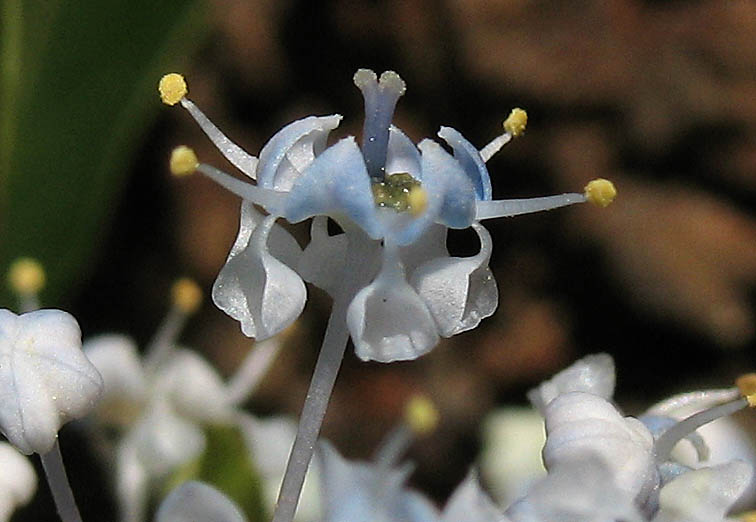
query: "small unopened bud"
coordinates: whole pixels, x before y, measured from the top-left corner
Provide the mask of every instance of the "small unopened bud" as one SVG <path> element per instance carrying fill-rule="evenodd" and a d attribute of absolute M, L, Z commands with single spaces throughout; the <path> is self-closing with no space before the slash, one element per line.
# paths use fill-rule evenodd
<path fill-rule="evenodd" d="M 611 181 L 602 178 L 598 178 L 589 182 L 584 189 L 584 194 L 587 200 L 593 204 L 602 207 L 607 207 L 615 198 L 617 194 L 617 190 Z"/>
<path fill-rule="evenodd" d="M 186 314 L 193 314 L 199 307 L 202 300 L 202 291 L 194 280 L 187 278 L 181 278 L 174 283 L 172 289 L 172 298 L 174 306 Z"/>
<path fill-rule="evenodd" d="M 180 101 L 188 92 L 187 85 L 183 76 L 177 73 L 169 73 L 162 77 L 159 83 L 158 88 L 162 102 L 168 105 L 174 105 Z"/>
<path fill-rule="evenodd" d="M 44 287 L 46 280 L 45 272 L 41 264 L 34 259 L 25 257 L 18 259 L 12 263 L 9 269 L 7 277 L 9 286 L 14 293 L 21 295 L 30 295 L 37 294 Z"/>
<path fill-rule="evenodd" d="M 418 435 L 425 435 L 435 430 L 439 420 L 439 413 L 435 406 L 427 397 L 420 395 L 416 395 L 410 399 L 405 408 L 405 421 L 412 431 L 414 433 Z"/>
<path fill-rule="evenodd" d="M 195 172 L 199 164 L 197 157 L 193 150 L 191 148 L 182 145 L 173 149 L 170 160 L 170 169 L 171 173 L 177 176 L 182 176 L 191 174 Z"/>
<path fill-rule="evenodd" d="M 524 133 L 527 123 L 527 114 L 525 110 L 518 108 L 514 108 L 503 124 L 504 130 L 514 137 L 519 137 Z"/>

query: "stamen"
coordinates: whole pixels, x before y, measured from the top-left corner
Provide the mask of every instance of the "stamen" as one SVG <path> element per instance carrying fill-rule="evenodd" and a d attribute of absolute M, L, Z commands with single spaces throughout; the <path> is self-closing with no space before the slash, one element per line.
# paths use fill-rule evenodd
<path fill-rule="evenodd" d="M 598 178 L 589 182 L 584 189 L 584 193 L 587 200 L 592 203 L 603 208 L 607 207 L 615 198 L 617 194 L 617 190 L 611 181 L 602 178 Z"/>
<path fill-rule="evenodd" d="M 176 346 L 180 335 L 190 315 L 197 311 L 202 298 L 202 291 L 195 282 L 187 278 L 181 278 L 174 283 L 171 290 L 172 305 L 170 310 L 155 334 L 146 351 L 145 362 L 145 368 L 148 372 L 152 372 L 163 363 Z"/>
<path fill-rule="evenodd" d="M 188 111 L 192 117 L 225 158 L 237 168 L 250 178 L 256 179 L 256 170 L 258 159 L 254 156 L 249 154 L 231 140 L 211 122 L 201 110 L 191 101 L 187 98 L 182 98 L 181 103 L 182 107 Z"/>
<path fill-rule="evenodd" d="M 214 167 L 203 163 L 201 163 L 197 166 L 197 170 L 220 185 L 243 199 L 260 206 L 264 208 L 270 213 L 274 214 L 281 210 L 284 206 L 288 193 L 264 189 L 255 185 L 241 181 Z"/>
<path fill-rule="evenodd" d="M 378 466 L 387 469 L 397 464 L 415 439 L 432 433 L 438 425 L 439 413 L 435 406 L 427 397 L 420 395 L 415 395 L 406 403 L 403 422 L 390 431 L 378 448 L 373 459 Z"/>
<path fill-rule="evenodd" d="M 420 186 L 416 186 L 411 188 L 407 197 L 407 202 L 409 206 L 408 210 L 414 217 L 418 217 L 426 211 L 428 206 L 428 196 L 427 191 Z"/>
<path fill-rule="evenodd" d="M 184 77 L 177 73 L 170 73 L 163 76 L 159 82 L 158 89 L 161 99 L 165 104 L 173 106 L 181 100 L 187 94 L 188 90 Z"/>
<path fill-rule="evenodd" d="M 197 157 L 193 150 L 191 148 L 181 145 L 172 150 L 169 166 L 171 173 L 177 176 L 183 176 L 191 174 L 195 172 L 199 164 Z"/>
<path fill-rule="evenodd" d="M 365 106 L 365 121 L 363 129 L 362 151 L 368 173 L 373 178 L 380 181 L 385 178 L 385 168 L 389 131 L 397 101 L 406 92 L 406 85 L 399 75 L 392 71 L 385 71 L 378 80 L 373 70 L 359 69 L 354 76 L 353 81 L 363 94 Z"/>
<path fill-rule="evenodd" d="M 521 136 L 524 132 L 527 122 L 527 114 L 525 110 L 518 108 L 514 108 L 511 112 L 507 119 L 503 122 L 504 134 L 500 135 L 495 138 L 479 152 L 484 162 L 486 162 L 506 144 L 513 138 Z"/>
<path fill-rule="evenodd" d="M 669 460 L 670 454 L 675 445 L 681 440 L 700 427 L 721 417 L 728 416 L 748 406 L 750 401 L 745 398 L 740 398 L 733 401 L 718 405 L 695 414 L 679 422 L 664 432 L 655 442 L 655 454 L 656 462 L 659 464 Z"/>
<path fill-rule="evenodd" d="M 476 204 L 476 220 L 480 220 L 503 217 L 509 217 L 553 209 L 587 201 L 586 195 L 574 193 L 567 193 L 559 195 L 543 197 L 520 199 L 497 200 L 491 201 L 478 201 Z"/>
<path fill-rule="evenodd" d="M 39 308 L 38 294 L 45 285 L 46 279 L 46 274 L 41 264 L 33 258 L 24 257 L 16 260 L 11 264 L 7 274 L 7 279 L 9 287 L 17 296 L 19 300 L 20 312 L 26 312 L 35 310 Z"/>

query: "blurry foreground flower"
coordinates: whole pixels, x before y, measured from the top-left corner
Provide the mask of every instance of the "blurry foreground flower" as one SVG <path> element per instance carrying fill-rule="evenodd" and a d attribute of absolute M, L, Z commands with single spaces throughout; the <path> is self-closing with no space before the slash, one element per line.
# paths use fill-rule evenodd
<path fill-rule="evenodd" d="M 415 359 L 433 349 L 441 336 L 448 337 L 475 328 L 482 319 L 494 313 L 498 302 L 498 289 L 488 266 L 493 240 L 479 221 L 534 212 L 587 201 L 606 207 L 617 193 L 609 180 L 593 180 L 582 194 L 575 193 L 541 198 L 493 201 L 491 183 L 485 162 L 513 137 L 523 134 L 527 120 L 526 112 L 516 108 L 504 123 L 504 133 L 479 150 L 452 127 L 442 127 L 437 134 L 451 150 L 428 138 L 416 145 L 392 123 L 395 107 L 407 86 L 393 70 L 380 75 L 362 68 L 352 78 L 364 97 L 365 117 L 361 145 L 351 136 L 327 146 L 328 134 L 338 126 L 342 116 L 310 116 L 287 125 L 270 139 L 255 158 L 230 141 L 186 96 L 187 86 L 181 74 L 165 74 L 158 86 L 163 103 L 185 107 L 225 157 L 250 179 L 245 183 L 199 161 L 191 148 L 177 147 L 171 157 L 171 171 L 178 176 L 198 171 L 243 198 L 239 235 L 214 286 L 213 298 L 216 305 L 241 323 L 243 333 L 261 340 L 282 330 L 300 315 L 306 300 L 305 280 L 325 290 L 334 298 L 333 306 L 274 518 L 275 522 L 291 521 L 349 336 L 360 359 L 387 362 Z M 450 257 L 446 247 L 447 230 L 472 228 L 479 235 L 480 253 L 468 258 Z M 304 251 L 276 221 L 280 217 L 293 224 L 313 217 L 310 241 Z M 328 218 L 336 222 L 344 232 L 332 236 L 328 231 Z"/>
<path fill-rule="evenodd" d="M 695 431 L 700 426 L 753 404 L 753 386 L 688 394 L 678 401 L 709 403 L 709 408 L 681 421 L 658 415 L 635 418 L 623 416 L 610 401 L 614 388 L 614 365 L 610 355 L 600 354 L 584 358 L 529 393 L 530 400 L 544 414 L 547 436 L 542 456 L 549 474 L 531 488 L 530 492 L 508 509 L 507 513 L 515 522 L 620 520 L 662 522 L 720 521 L 750 484 L 753 467 L 740 461 L 694 470 L 674 460 L 670 453 L 681 439 L 690 440 L 697 452 L 700 460 L 706 460 L 708 450 L 704 441 Z"/>
<path fill-rule="evenodd" d="M 206 438 L 203 427 L 209 425 L 238 426 L 256 463 L 262 463 L 258 470 L 265 481 L 274 481 L 273 488 L 280 486 L 286 452 L 271 450 L 283 444 L 290 444 L 294 437 L 292 428 L 278 419 L 258 420 L 238 409 L 250 395 L 276 355 L 282 343 L 281 339 L 271 339 L 256 345 L 229 381 L 225 382 L 215 369 L 194 351 L 177 347 L 177 339 L 186 320 L 198 307 L 201 297 L 199 289 L 192 281 L 181 279 L 174 286 L 172 308 L 149 347 L 145 356 L 141 359 L 136 344 L 128 337 L 112 334 L 104 335 L 87 340 L 84 344 L 85 353 L 103 375 L 105 386 L 103 401 L 94 416 L 94 433 L 100 441 L 113 445 L 117 493 L 122 522 L 139 522 L 144 520 L 152 486 L 200 456 L 206 448 Z M 273 469 L 264 464 L 272 459 L 279 461 Z"/>
<path fill-rule="evenodd" d="M 23 456 L 9 444 L 0 441 L 0 522 L 8 522 L 17 508 L 26 504 L 30 501 L 37 489 L 37 477 L 33 467 L 27 458 Z"/>
<path fill-rule="evenodd" d="M 164 499 L 156 515 L 155 522 L 245 522 L 246 518 L 235 504 L 218 490 L 200 482 L 191 481 L 183 484 L 177 488 Z"/>
<path fill-rule="evenodd" d="M 51 451 L 57 440 L 57 434 L 63 424 L 70 420 L 83 417 L 93 409 L 100 397 L 103 385 L 101 376 L 81 351 L 81 334 L 77 321 L 69 314 L 59 310 L 41 310 L 18 315 L 6 310 L 0 310 L 0 429 L 12 444 L 25 454 L 37 453 L 45 454 Z"/>

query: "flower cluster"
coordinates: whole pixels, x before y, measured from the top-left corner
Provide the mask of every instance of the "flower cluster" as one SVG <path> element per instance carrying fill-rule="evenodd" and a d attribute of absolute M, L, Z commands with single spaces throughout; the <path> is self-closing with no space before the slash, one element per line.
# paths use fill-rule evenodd
<path fill-rule="evenodd" d="M 391 124 L 396 103 L 406 90 L 403 80 L 395 72 L 384 72 L 379 79 L 373 71 L 361 69 L 353 77 L 364 98 L 366 114 L 361 145 L 351 136 L 327 145 L 328 134 L 338 126 L 341 115 L 313 116 L 290 123 L 271 138 L 256 159 L 225 137 L 186 96 L 187 88 L 182 77 L 174 73 L 162 78 L 159 88 L 164 103 L 183 105 L 224 155 L 256 184 L 241 182 L 208 165 L 198 163 L 192 151 L 184 146 L 175 149 L 170 166 L 176 174 L 200 171 L 243 198 L 239 234 L 213 289 L 214 303 L 239 322 L 245 334 L 262 340 L 282 330 L 299 316 L 306 302 L 305 280 L 327 291 L 346 309 L 346 322 L 359 358 L 384 362 L 414 359 L 432 349 L 440 339 L 472 329 L 494 312 L 498 301 L 497 286 L 488 265 L 493 243 L 481 220 L 544 210 L 589 200 L 605 207 L 616 194 L 610 182 L 596 179 L 581 193 L 526 200 L 492 200 L 492 188 L 485 162 L 509 140 L 525 131 L 526 113 L 516 108 L 504 124 L 505 132 L 480 151 L 452 127 L 442 127 L 438 134 L 451 151 L 429 138 L 416 145 L 400 129 Z M 480 241 L 480 253 L 468 258 L 451 257 L 446 248 L 447 229 L 473 228 Z M 293 224 L 313 217 L 310 242 L 304 250 L 276 221 L 280 217 Z M 329 235 L 326 219 L 336 220 L 345 233 Z"/>

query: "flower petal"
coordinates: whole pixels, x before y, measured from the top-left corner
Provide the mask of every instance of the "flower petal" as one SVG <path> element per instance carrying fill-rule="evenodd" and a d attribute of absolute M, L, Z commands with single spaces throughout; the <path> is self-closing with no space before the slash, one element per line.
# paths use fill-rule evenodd
<path fill-rule="evenodd" d="M 567 368 L 561 371 L 549 380 L 542 383 L 536 388 L 528 391 L 528 400 L 544 415 L 547 404 L 560 395 L 569 392 L 579 391 L 593 394 L 608 400 L 612 397 L 615 385 L 615 369 L 614 362 L 611 356 L 603 353 L 587 356 L 577 361 Z"/>
<path fill-rule="evenodd" d="M 232 408 L 227 398 L 226 387 L 224 382 L 216 370 L 211 365 L 195 352 L 185 349 L 181 349 L 174 352 L 165 366 L 155 378 L 157 386 L 161 387 L 170 397 L 172 405 L 180 415 L 193 420 L 219 423 L 228 422 L 232 417 Z"/>
<path fill-rule="evenodd" d="M 660 508 L 652 522 L 707 522 L 722 521 L 727 513 L 748 487 L 753 475 L 752 466 L 741 461 L 733 461 L 726 464 L 690 471 L 679 476 L 663 487 L 660 492 L 659 503 Z"/>
<path fill-rule="evenodd" d="M 195 481 L 190 481 L 184 483 L 169 494 L 162 503 L 156 515 L 156 522 L 243 522 L 247 520 L 239 508 L 225 495 L 216 489 L 206 484 Z"/>
<path fill-rule="evenodd" d="M 261 150 L 256 172 L 259 186 L 267 189 L 279 191 L 289 191 L 296 180 L 315 158 L 321 152 L 325 149 L 326 141 L 329 133 L 338 126 L 342 117 L 338 115 L 320 117 L 312 116 L 290 123 L 273 136 Z"/>
<path fill-rule="evenodd" d="M 477 148 L 468 141 L 463 135 L 453 128 L 449 127 L 442 127 L 437 134 L 454 150 L 454 157 L 461 165 L 465 173 L 473 184 L 478 200 L 488 200 L 492 199 L 492 189 L 489 175 L 486 165 Z"/>
<path fill-rule="evenodd" d="M 481 245 L 480 253 L 470 258 L 444 257 L 433 259 L 417 268 L 411 276 L 410 283 L 426 303 L 434 318 L 442 336 L 447 337 L 475 328 L 481 320 L 493 314 L 498 304 L 498 290 L 492 274 L 488 267 L 492 246 L 491 237 L 483 226 L 476 223 L 472 226 L 478 234 Z"/>
<path fill-rule="evenodd" d="M 359 226 L 373 239 L 380 239 L 383 235 L 383 230 L 377 218 L 374 198 L 363 157 L 353 137 L 347 137 L 325 150 L 315 160 L 297 180 L 292 188 L 285 207 L 284 218 L 293 223 L 318 215 L 328 215 L 335 218 L 347 217 Z"/>
<path fill-rule="evenodd" d="M 104 389 L 102 400 L 96 410 L 98 419 L 108 424 L 121 425 L 127 425 L 134 420 L 146 398 L 147 392 L 147 386 L 145 374 L 141 364 L 137 347 L 133 340 L 123 335 L 107 334 L 88 339 L 83 345 L 83 351 L 102 376 L 104 384 Z"/>
<path fill-rule="evenodd" d="M 547 438 L 543 451 L 544 464 L 549 470 L 563 462 L 578 459 L 589 454 L 595 454 L 602 458 L 608 465 L 617 487 L 640 500 L 656 486 L 658 481 L 653 452 L 653 437 L 641 422 L 634 418 L 624 417 L 606 400 L 596 395 L 577 391 L 560 395 L 548 404 L 545 414 Z"/>
<path fill-rule="evenodd" d="M 470 522 L 504 522 L 508 520 L 482 489 L 476 473 L 471 471 L 460 485 L 454 491 L 443 512 L 441 522 L 457 522 L 461 521 Z"/>
<path fill-rule="evenodd" d="M 396 256 L 388 252 L 381 271 L 374 281 L 355 296 L 347 311 L 347 324 L 354 343 L 356 355 L 364 361 L 371 360 L 386 362 L 415 359 L 431 350 L 439 340 L 434 321 L 425 303 L 410 285 L 406 282 L 403 269 Z"/>
<path fill-rule="evenodd" d="M 24 314 L 19 316 L 7 310 L 0 310 L 0 418 L 0 429 L 17 449 L 26 454 L 36 452 L 42 454 L 49 452 L 55 443 L 59 428 L 69 420 L 83 417 L 95 407 L 103 389 L 102 377 L 81 351 L 81 334 L 77 321 L 69 314 L 59 310 L 41 310 Z"/>
<path fill-rule="evenodd" d="M 332 296 L 341 280 L 347 249 L 347 239 L 346 234 L 340 234 L 333 236 L 329 235 L 327 229 L 327 216 L 316 216 L 311 222 L 310 242 L 304 250 L 297 269 L 303 279 L 326 291 Z"/>
<path fill-rule="evenodd" d="M 392 125 L 389 128 L 389 134 L 385 170 L 387 174 L 404 173 L 409 173 L 415 180 L 422 181 L 421 158 L 419 151 L 413 142 L 399 129 Z"/>
<path fill-rule="evenodd" d="M 282 258 L 299 258 L 299 248 L 294 239 L 283 229 L 275 226 L 275 216 L 268 216 L 257 226 L 261 216 L 250 204 L 243 204 L 240 232 L 228 258 L 213 286 L 212 295 L 214 303 L 229 315 L 240 322 L 244 335 L 261 340 L 276 334 L 292 323 L 300 315 L 306 300 L 306 290 L 303 282 L 296 272 L 269 252 L 268 241 L 270 237 L 270 250 L 275 252 L 274 248 L 283 253 Z"/>
<path fill-rule="evenodd" d="M 4 442 L 0 442 L 0 520 L 10 520 L 12 513 L 19 507 L 28 503 L 34 495 L 37 489 L 37 478 L 34 468 L 28 459 L 20 454 L 15 448 Z"/>

